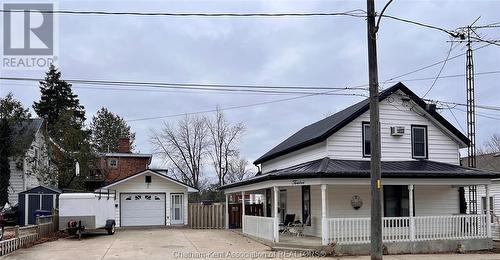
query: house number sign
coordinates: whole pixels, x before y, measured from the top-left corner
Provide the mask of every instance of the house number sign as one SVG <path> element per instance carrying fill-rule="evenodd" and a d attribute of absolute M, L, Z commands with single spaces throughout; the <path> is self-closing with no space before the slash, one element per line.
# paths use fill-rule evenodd
<path fill-rule="evenodd" d="M 305 183 L 303 180 L 293 180 L 291 181 L 292 185 L 301 185 Z"/>
<path fill-rule="evenodd" d="M 362 207 L 363 203 L 363 202 L 360 196 L 358 195 L 354 195 L 351 200 L 351 206 L 356 210 L 357 210 Z"/>

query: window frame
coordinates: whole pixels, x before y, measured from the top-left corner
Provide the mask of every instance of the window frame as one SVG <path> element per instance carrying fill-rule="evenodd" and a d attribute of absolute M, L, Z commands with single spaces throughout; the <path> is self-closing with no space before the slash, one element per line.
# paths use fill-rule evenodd
<path fill-rule="evenodd" d="M 367 154 L 365 150 L 365 137 L 367 136 L 365 132 L 365 128 L 366 126 L 370 127 L 370 122 L 364 121 L 362 123 L 362 157 L 365 158 L 370 158 L 371 156 L 371 144 L 372 142 L 370 138 L 370 154 Z"/>
<path fill-rule="evenodd" d="M 428 145 L 429 147 L 428 140 L 428 130 L 427 125 L 411 125 L 411 148 L 412 158 L 415 159 L 428 159 Z M 414 129 L 424 129 L 424 156 L 416 155 L 415 154 L 415 142 L 414 137 L 415 137 L 414 133 Z"/>
<path fill-rule="evenodd" d="M 116 158 L 109 158 L 108 161 L 108 167 L 113 168 L 118 168 L 118 159 Z M 111 165 L 113 164 L 110 162 L 115 161 L 115 165 Z"/>
<path fill-rule="evenodd" d="M 311 189 L 309 185 L 304 185 L 300 187 L 302 188 L 301 189 L 302 194 L 301 198 L 302 206 L 301 212 L 302 210 L 302 221 L 305 226 L 311 226 Z M 305 217 L 305 206 L 304 208 L 305 202 L 305 197 L 306 193 L 308 196 L 308 202 L 307 200 L 308 208 L 308 216 L 309 220 L 306 224 L 305 222 L 307 219 L 307 217 Z"/>

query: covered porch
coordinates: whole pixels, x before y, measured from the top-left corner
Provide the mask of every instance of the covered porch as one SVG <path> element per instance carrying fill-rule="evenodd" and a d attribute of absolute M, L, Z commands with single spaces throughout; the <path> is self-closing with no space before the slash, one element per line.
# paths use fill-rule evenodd
<path fill-rule="evenodd" d="M 242 233 L 280 245 L 314 246 L 339 245 L 361 245 L 370 243 L 370 187 L 368 178 L 303 178 L 301 179 L 276 180 L 257 183 L 226 190 L 226 196 L 239 193 L 243 197 L 248 194 L 261 194 L 263 198 L 263 214 L 255 216 L 242 212 Z M 383 180 L 383 243 L 452 240 L 491 239 L 489 201 L 486 200 L 485 211 L 478 214 L 461 214 L 459 187 L 482 186 L 489 197 L 490 181 L 486 179 L 411 179 L 389 178 Z M 294 215 L 294 222 L 304 225 L 300 236 L 281 231 L 287 215 Z"/>

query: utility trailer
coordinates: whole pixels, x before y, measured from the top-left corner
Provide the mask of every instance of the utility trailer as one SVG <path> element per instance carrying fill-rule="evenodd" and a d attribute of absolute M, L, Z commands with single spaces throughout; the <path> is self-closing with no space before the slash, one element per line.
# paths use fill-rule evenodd
<path fill-rule="evenodd" d="M 65 231 L 70 235 L 78 235 L 79 239 L 81 238 L 81 234 L 86 231 L 92 231 L 100 229 L 106 230 L 109 235 L 113 235 L 115 232 L 115 198 L 116 194 L 108 191 L 105 193 L 98 192 L 94 193 L 64 193 L 59 195 L 59 228 L 61 231 Z"/>

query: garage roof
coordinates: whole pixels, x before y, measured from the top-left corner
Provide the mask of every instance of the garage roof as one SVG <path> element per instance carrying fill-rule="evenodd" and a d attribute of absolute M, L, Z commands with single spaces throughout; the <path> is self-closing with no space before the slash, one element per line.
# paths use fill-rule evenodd
<path fill-rule="evenodd" d="M 100 188 L 101 189 L 108 189 L 113 186 L 139 176 L 148 173 L 156 175 L 167 180 L 175 183 L 185 187 L 188 189 L 188 192 L 198 192 L 198 189 L 195 188 L 189 185 L 174 179 L 168 176 L 157 171 L 151 170 L 152 169 L 147 169 L 142 171 L 141 171 L 129 176 L 112 182 Z"/>

